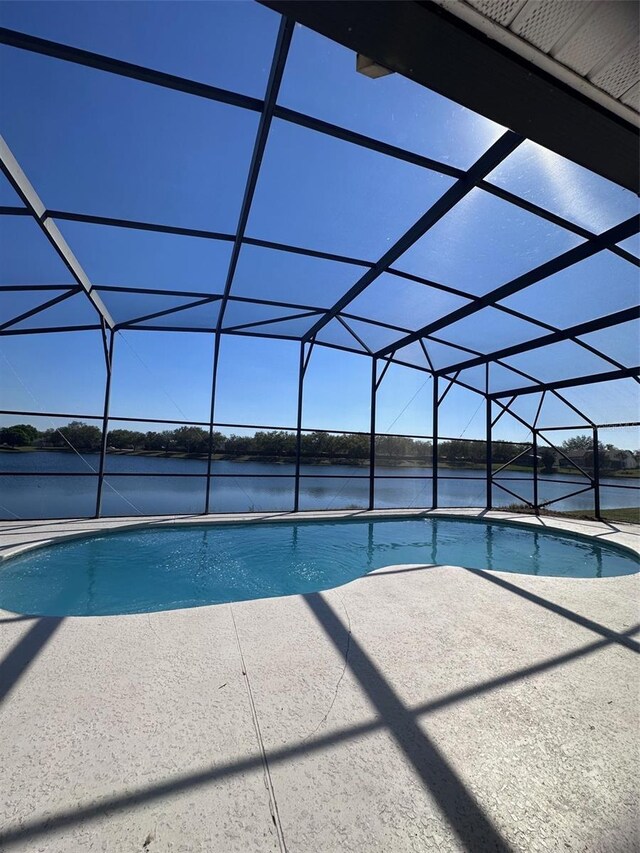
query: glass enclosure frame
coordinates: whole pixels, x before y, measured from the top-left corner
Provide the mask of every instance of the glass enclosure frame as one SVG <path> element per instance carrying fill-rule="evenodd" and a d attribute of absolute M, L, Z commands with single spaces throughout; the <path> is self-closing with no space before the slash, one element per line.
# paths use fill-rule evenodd
<path fill-rule="evenodd" d="M 549 431 L 577 427 L 556 425 L 540 428 L 537 415 L 530 423 L 513 413 L 513 402 L 530 393 L 554 395 L 569 406 L 561 390 L 629 377 L 639 384 L 640 366 L 622 363 L 582 339 L 591 333 L 623 326 L 640 318 L 639 306 L 606 314 L 606 291 L 602 296 L 602 314 L 587 322 L 552 325 L 507 307 L 504 300 L 589 258 L 609 253 L 637 268 L 640 261 L 622 245 L 640 229 L 640 219 L 636 215 L 597 234 L 491 182 L 491 175 L 526 139 L 508 129 L 466 170 L 287 108 L 278 99 L 295 23 L 282 15 L 264 98 L 260 99 L 22 33 L 2 29 L 0 42 L 13 48 L 181 93 L 183 97 L 203 98 L 257 115 L 258 123 L 237 226 L 232 234 L 178 227 L 162 221 L 162 210 L 153 223 L 111 218 L 82 212 L 47 208 L 6 143 L 0 138 L 0 167 L 22 204 L 0 206 L 0 225 L 5 217 L 28 217 L 54 249 L 72 277 L 73 284 L 7 284 L 2 292 L 42 291 L 42 302 L 0 324 L 0 336 L 65 334 L 94 329 L 102 336 L 105 368 L 103 411 L 89 414 L 0 410 L 2 416 L 99 417 L 102 425 L 98 469 L 87 473 L 41 472 L 38 476 L 97 476 L 96 517 L 101 517 L 105 482 L 109 421 L 140 422 L 146 419 L 111 415 L 111 394 L 114 352 L 120 331 L 199 333 L 212 336 L 214 353 L 210 376 L 211 390 L 209 419 L 191 423 L 208 431 L 205 474 L 144 474 L 148 476 L 190 476 L 207 478 L 202 513 L 209 513 L 212 482 L 222 475 L 214 472 L 214 432 L 221 426 L 215 413 L 220 346 L 224 336 L 235 335 L 299 341 L 297 423 L 277 427 L 295 433 L 293 512 L 300 509 L 301 482 L 311 475 L 303 473 L 302 435 L 311 428 L 303 420 L 305 374 L 316 346 L 357 353 L 371 360 L 370 413 L 368 464 L 361 475 L 350 475 L 368 481 L 368 510 L 376 506 L 376 479 L 386 475 L 376 472 L 376 396 L 388 367 L 394 362 L 434 377 L 429 435 L 419 436 L 432 442 L 431 464 L 423 476 L 432 482 L 431 509 L 440 507 L 438 480 L 450 476 L 438 460 L 438 410 L 454 384 L 468 389 L 485 402 L 484 472 L 477 475 L 486 482 L 486 509 L 492 509 L 494 488 L 500 488 L 537 513 L 562 499 L 540 500 L 540 449 L 550 444 Z M 247 229 L 271 126 L 275 119 L 418 167 L 447 178 L 451 183 L 439 198 L 380 258 L 364 259 L 251 237 Z M 485 193 L 580 239 L 576 246 L 479 296 L 402 270 L 402 256 L 474 191 Z M 230 255 L 222 293 L 190 292 L 93 284 L 59 229 L 66 222 L 183 236 L 228 244 Z M 268 288 L 263 298 L 238 296 L 232 287 L 243 245 L 349 265 L 356 271 L 355 282 L 328 308 L 269 300 Z M 400 326 L 352 313 L 354 301 L 382 276 L 432 289 L 464 303 L 418 328 Z M 530 430 L 531 479 L 534 499 L 526 500 L 500 482 L 500 472 L 508 466 L 493 463 L 492 430 L 506 412 Z M 599 358 L 608 369 L 544 381 L 510 364 L 508 359 L 566 341 Z M 535 328 L 538 336 L 482 352 L 447 340 L 447 329 L 490 308 L 506 325 L 516 322 Z M 600 484 L 602 464 L 598 431 L 613 426 L 638 426 L 638 421 L 621 424 L 597 423 L 573 405 L 592 438 L 593 461 L 585 476 L 593 493 L 595 517 L 601 518 Z M 80 325 L 38 325 L 38 316 L 80 295 L 87 297 L 96 322 Z M 109 291 L 142 295 L 148 300 L 148 310 L 117 324 L 107 308 Z M 268 306 L 269 319 L 242 322 L 228 320 L 230 306 Z M 357 331 L 362 322 L 392 337 L 392 342 L 374 349 Z M 511 388 L 496 390 L 491 384 L 491 365 L 509 369 L 515 378 Z M 212 324 L 189 325 L 189 312 L 215 305 Z M 485 369 L 483 388 L 467 384 L 464 377 L 475 368 Z M 448 353 L 446 364 L 436 368 L 429 352 L 430 344 Z M 341 344 L 325 340 L 327 326 L 340 323 Z M 162 308 L 162 299 L 181 296 L 180 304 Z M 262 425 L 242 424 L 235 427 L 263 429 Z M 34 472 L 14 471 L 11 476 L 29 476 Z M 413 346 L 417 347 L 411 361 L 405 359 Z"/>

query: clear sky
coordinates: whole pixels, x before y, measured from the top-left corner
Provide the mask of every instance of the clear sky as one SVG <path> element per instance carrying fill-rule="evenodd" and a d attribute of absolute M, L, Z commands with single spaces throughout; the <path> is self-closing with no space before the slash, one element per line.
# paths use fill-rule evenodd
<path fill-rule="evenodd" d="M 259 114 L 5 47 L 0 49 L 2 134 L 48 208 L 233 233 L 238 220 Z M 374 262 L 452 185 L 453 179 L 278 119 L 273 122 L 247 228 L 247 236 L 288 243 Z M 4 2 L 0 8 L 0 24 L 260 98 L 264 96 L 280 16 L 254 2 L 108 3 Z M 394 74 L 374 82 L 354 72 L 354 54 L 296 26 L 278 103 L 465 169 L 505 132 L 503 128 Z M 476 188 L 395 263 L 397 269 L 463 290 L 471 297 L 484 294 L 582 242 L 573 234 Z M 224 288 L 231 242 L 60 221 L 61 230 L 94 285 L 221 294 Z M 213 343 L 211 334 L 130 332 L 117 337 L 112 407 L 114 415 L 207 420 Z M 105 365 L 97 332 L 7 337 L 0 342 L 0 378 L 4 407 L 100 414 Z M 599 234 L 637 211 L 635 196 L 527 141 L 490 175 L 488 179 Z M 226 336 L 222 345 L 216 420 L 294 427 L 299 346 L 296 342 Z M 231 296 L 260 297 L 299 305 L 285 310 L 230 302 L 225 318 L 228 325 L 292 316 L 306 307 L 329 308 L 367 268 L 244 245 Z M 611 253 L 603 253 L 505 300 L 505 306 L 553 326 L 571 325 L 637 304 L 638 268 Z M 304 398 L 304 427 L 369 430 L 370 359 L 317 347 L 310 362 Z M 69 285 L 71 277 L 33 221 L 24 217 L 1 217 L 0 323 L 63 291 L 28 293 L 2 292 L 2 286 L 21 284 Z M 395 276 L 384 275 L 345 310 L 414 330 L 469 301 Z M 447 344 L 427 344 L 436 368 L 465 358 L 455 344 L 486 352 L 543 334 L 541 327 L 490 308 L 440 333 Z M 423 434 L 430 432 L 432 382 L 425 373 L 393 367 L 380 388 L 378 429 Z M 506 363 L 545 380 L 613 369 L 614 365 L 569 341 L 547 350 L 513 357 Z M 485 417 L 479 396 L 460 388 L 448 396 L 441 415 L 440 434 L 482 438 Z M 104 302 L 119 322 L 191 301 L 192 297 L 102 293 Z M 585 341 L 627 366 L 638 364 L 638 324 L 588 335 Z M 81 295 L 23 323 L 22 327 L 95 323 L 94 311 Z M 631 420 L 639 416 L 633 381 L 610 388 L 604 420 Z M 198 327 L 215 325 L 216 303 L 162 320 Z M 354 320 L 354 330 L 375 349 L 389 343 L 389 332 Z M 272 323 L 264 331 L 299 333 L 312 325 L 316 317 Z M 505 367 L 492 373 L 496 390 L 528 383 Z M 566 393 L 596 408 L 604 387 Z M 546 403 L 548 419 L 576 420 L 569 409 Z M 19 203 L 7 181 L 0 176 L 0 204 Z M 319 338 L 341 344 L 346 331 L 333 323 Z M 485 380 L 483 369 L 466 371 L 460 378 L 477 388 Z M 519 437 L 515 420 L 503 419 L 504 437 Z M 411 363 L 426 363 L 417 347 L 405 353 Z M 638 240 L 630 239 L 624 247 L 638 254 Z"/>

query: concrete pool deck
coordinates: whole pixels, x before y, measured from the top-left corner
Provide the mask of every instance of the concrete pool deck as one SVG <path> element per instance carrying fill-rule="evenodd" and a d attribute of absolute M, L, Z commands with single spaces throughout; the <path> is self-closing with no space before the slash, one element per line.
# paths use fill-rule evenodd
<path fill-rule="evenodd" d="M 0 850 L 30 851 L 287 851 L 294 853 L 341 851 L 637 851 L 639 847 L 639 575 L 599 579 L 564 579 L 473 571 L 451 566 L 402 566 L 382 569 L 328 592 L 138 615 L 109 617 L 27 618 L 0 610 Z M 141 523 L 139 518 L 0 523 L 0 555 L 55 539 Z M 426 513 L 518 520 L 528 524 L 574 531 L 640 551 L 640 527 L 469 510 Z M 395 513 L 306 513 L 301 517 L 387 517 Z M 161 519 L 162 524 L 203 522 L 196 519 Z"/>

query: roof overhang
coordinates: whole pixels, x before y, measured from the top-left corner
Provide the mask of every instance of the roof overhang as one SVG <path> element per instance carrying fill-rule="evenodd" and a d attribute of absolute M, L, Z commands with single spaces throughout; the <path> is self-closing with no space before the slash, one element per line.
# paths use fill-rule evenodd
<path fill-rule="evenodd" d="M 369 58 L 467 107 L 626 188 L 637 193 L 640 180 L 638 128 L 615 107 L 609 108 L 605 99 L 592 97 L 586 88 L 580 89 L 570 84 L 563 73 L 549 64 L 545 68 L 488 32 L 473 25 L 468 14 L 464 19 L 450 11 L 454 4 L 447 3 L 445 8 L 432 0 L 360 0 L 260 0 L 267 6 Z M 459 2 L 454 7 L 462 9 L 466 4 Z"/>

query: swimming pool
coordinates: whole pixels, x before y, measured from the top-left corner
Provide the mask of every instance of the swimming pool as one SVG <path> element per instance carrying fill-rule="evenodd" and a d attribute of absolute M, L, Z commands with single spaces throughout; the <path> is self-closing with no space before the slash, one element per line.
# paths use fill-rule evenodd
<path fill-rule="evenodd" d="M 390 519 L 163 526 L 94 535 L 53 545 L 12 558 L 0 564 L 0 608 L 29 615 L 105 615 L 148 612 L 283 595 L 309 593 L 341 585 L 380 567 L 401 564 L 445 564 L 523 574 L 581 578 L 631 574 L 640 570 L 640 558 L 614 546 L 571 534 L 536 530 L 528 526 L 454 518 L 399 518 Z"/>

